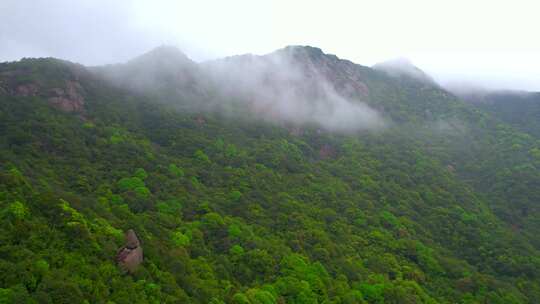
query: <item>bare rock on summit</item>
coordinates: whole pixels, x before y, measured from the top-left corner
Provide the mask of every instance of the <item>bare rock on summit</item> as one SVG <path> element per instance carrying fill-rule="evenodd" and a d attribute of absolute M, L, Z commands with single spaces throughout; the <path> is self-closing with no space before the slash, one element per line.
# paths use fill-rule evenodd
<path fill-rule="evenodd" d="M 116 260 L 120 267 L 129 272 L 129 273 L 133 273 L 136 269 L 143 261 L 143 250 L 140 242 L 134 230 L 131 229 L 126 232 L 126 244 L 118 250 Z"/>

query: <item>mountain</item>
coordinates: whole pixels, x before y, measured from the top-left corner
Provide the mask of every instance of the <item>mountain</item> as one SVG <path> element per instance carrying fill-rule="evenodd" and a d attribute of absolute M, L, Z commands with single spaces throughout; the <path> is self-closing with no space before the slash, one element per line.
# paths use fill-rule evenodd
<path fill-rule="evenodd" d="M 401 78 L 407 78 L 418 81 L 428 84 L 434 85 L 437 83 L 430 76 L 416 66 L 406 58 L 399 58 L 375 64 L 372 69 L 374 69 L 382 71 L 394 77 Z"/>
<path fill-rule="evenodd" d="M 466 303 L 540 303 L 540 187 L 540 140 L 528 132 L 426 80 L 359 65 L 309 46 L 291 46 L 266 55 L 240 55 L 202 63 L 193 62 L 175 48 L 162 47 L 126 63 L 99 67 L 87 67 L 52 58 L 28 59 L 0 65 L 0 303 Z M 136 262 L 122 268 L 131 252 L 136 252 Z M 137 245 L 129 245 L 133 234 Z"/>
<path fill-rule="evenodd" d="M 325 54 L 319 49 L 311 47 L 291 46 L 263 56 L 247 55 L 236 56 L 204 63 L 204 68 L 209 78 L 213 79 L 215 87 L 222 93 L 218 95 L 218 103 L 233 97 L 240 106 L 250 109 L 250 113 L 271 121 L 279 121 L 299 127 L 308 124 L 314 124 L 329 130 L 347 131 L 381 127 L 384 123 L 378 112 L 367 104 L 368 88 L 362 81 L 361 67 Z"/>
<path fill-rule="evenodd" d="M 92 68 L 93 72 L 119 88 L 127 89 L 134 93 L 148 95 L 156 99 L 168 100 L 172 95 L 174 99 L 187 100 L 200 97 L 207 94 L 201 84 L 205 82 L 205 77 L 200 70 L 199 66 L 177 48 L 170 46 L 160 46 L 144 54 L 125 63 L 95 67 Z"/>
<path fill-rule="evenodd" d="M 484 92 L 474 93 L 462 94 L 463 98 L 489 113 L 495 117 L 521 131 L 536 137 L 540 137 L 540 93 L 536 92 L 508 91 L 482 91 Z"/>

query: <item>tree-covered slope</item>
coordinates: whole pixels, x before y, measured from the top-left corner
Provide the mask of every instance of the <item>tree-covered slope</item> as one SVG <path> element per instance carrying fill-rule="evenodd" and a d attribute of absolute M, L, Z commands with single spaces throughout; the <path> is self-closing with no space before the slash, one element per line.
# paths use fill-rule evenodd
<path fill-rule="evenodd" d="M 493 92 L 484 94 L 478 98 L 470 97 L 466 98 L 485 111 L 489 112 L 494 116 L 520 130 L 536 137 L 540 137 L 540 93 L 505 91 L 504 91 L 499 92 Z"/>
<path fill-rule="evenodd" d="M 212 82 L 193 83 L 191 93 L 143 94 L 104 79 L 93 70 L 52 59 L 27 60 L 0 65 L 0 302 L 13 303 L 296 303 L 535 303 L 540 301 L 540 257 L 539 248 L 535 182 L 539 180 L 534 151 L 539 143 L 454 97 L 436 86 L 405 77 L 398 78 L 309 49 L 300 49 L 300 71 L 314 71 L 341 96 L 364 102 L 383 117 L 386 126 L 345 132 L 325 129 L 314 120 L 299 124 L 286 120 L 273 121 L 248 116 L 245 102 L 226 104 L 227 112 L 194 105 L 189 112 L 184 105 L 214 104 L 223 96 L 222 87 Z M 134 274 L 124 273 L 115 263 L 116 250 L 124 244 L 123 233 L 134 228 L 143 244 L 145 260 Z M 173 88 L 176 77 L 161 79 Z M 308 81 L 301 90 L 317 85 Z"/>

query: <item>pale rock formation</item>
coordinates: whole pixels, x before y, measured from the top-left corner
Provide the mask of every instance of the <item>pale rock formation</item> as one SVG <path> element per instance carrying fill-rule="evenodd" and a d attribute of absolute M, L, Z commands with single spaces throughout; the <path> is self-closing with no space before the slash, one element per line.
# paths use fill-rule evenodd
<path fill-rule="evenodd" d="M 130 229 L 126 233 L 126 243 L 123 247 L 119 249 L 116 258 L 117 262 L 122 268 L 132 274 L 136 269 L 143 261 L 143 250 L 140 242 L 134 230 Z"/>

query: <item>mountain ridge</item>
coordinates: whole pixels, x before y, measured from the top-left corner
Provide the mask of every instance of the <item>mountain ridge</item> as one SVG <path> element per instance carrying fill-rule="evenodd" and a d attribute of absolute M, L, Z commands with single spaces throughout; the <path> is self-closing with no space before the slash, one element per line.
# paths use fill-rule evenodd
<path fill-rule="evenodd" d="M 0 302 L 55 303 L 113 302 L 201 303 L 537 303 L 540 299 L 540 225 L 537 220 L 540 215 L 540 137 L 524 132 L 435 85 L 388 74 L 322 53 L 321 49 L 291 47 L 267 55 L 235 57 L 217 71 L 217 63 L 193 65 L 173 49 L 153 52 L 143 60 L 115 66 L 82 69 L 82 75 L 60 61 L 41 59 L 0 65 L 0 142 Z M 123 232 L 133 228 L 144 247 L 144 261 L 128 275 L 116 262 L 117 251 L 124 246 Z M 69 81 L 78 81 L 84 102 L 76 112 L 60 107 L 48 98 L 70 98 Z M 351 124 L 369 122 L 368 108 L 389 123 L 373 128 Z M 159 57 L 161 51 L 172 54 L 174 65 Z M 37 91 L 16 89 L 36 83 Z"/>

